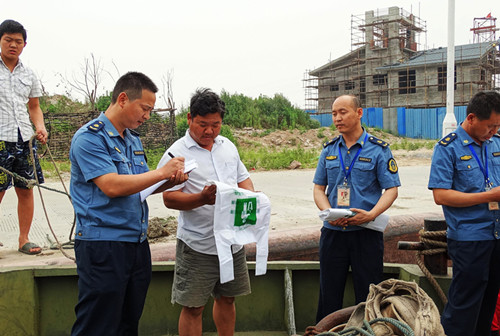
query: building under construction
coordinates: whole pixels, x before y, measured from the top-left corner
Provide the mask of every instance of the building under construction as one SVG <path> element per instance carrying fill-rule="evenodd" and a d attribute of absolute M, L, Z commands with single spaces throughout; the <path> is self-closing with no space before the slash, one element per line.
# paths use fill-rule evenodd
<path fill-rule="evenodd" d="M 368 11 L 363 15 L 351 15 L 351 52 L 344 55 L 312 71 L 306 71 L 304 82 L 306 94 L 305 109 L 319 114 L 331 112 L 331 104 L 336 97 L 345 94 L 353 94 L 359 97 L 363 107 L 371 107 L 394 108 L 398 107 L 427 108 L 446 106 L 447 66 L 447 48 L 424 49 L 419 41 L 423 37 L 425 42 L 426 22 L 417 16 L 398 7 Z M 478 90 L 500 90 L 500 55 L 499 42 L 496 37 L 496 19 L 489 14 L 483 18 L 474 18 L 473 29 L 474 43 L 455 47 L 455 105 L 465 105 Z"/>

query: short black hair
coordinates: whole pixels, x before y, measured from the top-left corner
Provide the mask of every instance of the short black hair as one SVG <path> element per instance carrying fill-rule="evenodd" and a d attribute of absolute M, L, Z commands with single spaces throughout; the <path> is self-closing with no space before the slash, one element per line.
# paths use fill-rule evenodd
<path fill-rule="evenodd" d="M 0 24 L 0 39 L 5 34 L 11 34 L 20 33 L 22 36 L 25 43 L 27 40 L 27 34 L 26 30 L 23 26 L 23 25 L 16 21 L 15 20 L 7 19 Z"/>
<path fill-rule="evenodd" d="M 473 96 L 469 102 L 467 109 L 467 115 L 472 113 L 477 116 L 479 120 L 486 120 L 490 118 L 492 112 L 500 114 L 500 94 L 496 91 L 480 91 Z"/>
<path fill-rule="evenodd" d="M 192 118 L 193 118 L 199 115 L 204 116 L 208 114 L 217 113 L 223 118 L 225 113 L 225 104 L 217 94 L 207 88 L 199 88 L 193 95 L 190 102 L 190 113 Z"/>
<path fill-rule="evenodd" d="M 144 74 L 139 72 L 129 72 L 119 78 L 113 90 L 112 98 L 111 103 L 113 104 L 117 102 L 118 97 L 121 92 L 125 92 L 131 101 L 138 99 L 142 97 L 142 91 L 146 90 L 150 91 L 154 93 L 158 92 L 158 88 L 150 78 Z"/>

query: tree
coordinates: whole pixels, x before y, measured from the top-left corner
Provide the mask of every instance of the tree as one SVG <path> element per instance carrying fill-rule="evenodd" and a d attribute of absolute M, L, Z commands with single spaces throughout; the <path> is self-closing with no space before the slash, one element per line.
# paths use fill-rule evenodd
<path fill-rule="evenodd" d="M 62 82 L 69 86 L 70 90 L 73 89 L 85 97 L 86 102 L 88 102 L 92 111 L 96 111 L 96 104 L 99 86 L 102 80 L 102 74 L 104 70 L 101 64 L 101 60 L 94 57 L 93 53 L 91 53 L 89 58 L 84 58 L 84 61 L 80 68 L 80 73 L 78 74 L 73 73 L 71 80 L 61 74 L 60 75 Z"/>
<path fill-rule="evenodd" d="M 173 97 L 173 88 L 172 84 L 173 78 L 173 70 L 169 70 L 166 75 L 162 75 L 161 81 L 162 83 L 162 97 L 166 106 L 166 108 L 172 111 L 176 111 L 175 104 Z"/>

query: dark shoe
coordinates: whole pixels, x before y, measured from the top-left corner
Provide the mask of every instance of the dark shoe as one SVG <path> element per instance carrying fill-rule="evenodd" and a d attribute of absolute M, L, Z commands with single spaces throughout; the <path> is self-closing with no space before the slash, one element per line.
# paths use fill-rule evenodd
<path fill-rule="evenodd" d="M 18 251 L 26 254 L 33 255 L 39 254 L 41 252 L 41 248 L 36 244 L 31 242 L 28 242 L 21 247 L 23 248 L 19 248 Z M 39 249 L 35 251 L 33 251 L 31 250 L 34 249 Z"/>

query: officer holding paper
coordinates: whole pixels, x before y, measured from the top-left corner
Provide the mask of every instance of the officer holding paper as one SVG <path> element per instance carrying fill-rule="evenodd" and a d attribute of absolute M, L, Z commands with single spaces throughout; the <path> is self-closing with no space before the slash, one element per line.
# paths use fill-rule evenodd
<path fill-rule="evenodd" d="M 447 225 L 447 240 L 448 254 L 453 262 L 453 277 L 448 293 L 448 302 L 443 311 L 441 321 L 447 336 L 490 335 L 490 328 L 496 305 L 500 283 L 500 138 L 497 133 L 500 127 L 500 94 L 495 91 L 483 91 L 475 94 L 468 104 L 466 118 L 455 131 L 447 135 L 437 143 L 434 149 L 428 186 L 432 190 L 435 203 L 442 206 Z"/>
<path fill-rule="evenodd" d="M 367 133 L 361 124 L 363 110 L 357 97 L 350 95 L 344 95 L 337 98 L 332 105 L 332 120 L 341 135 L 325 144 L 319 159 L 314 178 L 314 200 L 319 209 L 339 208 L 351 210 L 354 216 L 340 218 L 333 221 L 324 221 L 321 233 L 319 250 L 320 258 L 320 291 L 317 315 L 317 322 L 327 315 L 342 308 L 345 284 L 350 266 L 352 271 L 356 303 L 366 301 L 370 283 L 378 283 L 382 280 L 383 268 L 383 232 L 359 226 L 373 221 L 393 204 L 397 197 L 400 184 L 397 165 L 387 143 Z"/>

